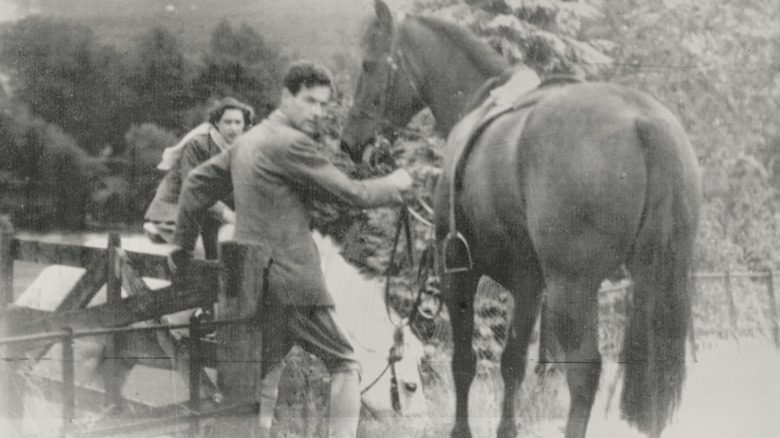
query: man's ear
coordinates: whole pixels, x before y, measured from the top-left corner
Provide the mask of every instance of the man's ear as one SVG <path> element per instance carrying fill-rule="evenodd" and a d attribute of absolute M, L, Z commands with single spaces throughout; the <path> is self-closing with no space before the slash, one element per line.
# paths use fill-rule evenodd
<path fill-rule="evenodd" d="M 283 88 L 282 91 L 280 101 L 279 109 L 283 110 L 289 106 L 291 101 L 294 99 L 294 95 L 287 88 Z"/>

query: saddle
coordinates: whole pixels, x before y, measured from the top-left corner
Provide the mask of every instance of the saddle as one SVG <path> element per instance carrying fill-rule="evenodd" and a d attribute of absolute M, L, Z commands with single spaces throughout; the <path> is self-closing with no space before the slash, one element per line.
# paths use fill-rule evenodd
<path fill-rule="evenodd" d="M 473 264 L 469 244 L 466 238 L 458 231 L 456 217 L 456 200 L 462 184 L 461 174 L 476 141 L 489 125 L 500 116 L 510 113 L 520 112 L 520 123 L 524 124 L 530 110 L 542 97 L 549 87 L 581 82 L 582 80 L 572 76 L 559 75 L 551 76 L 542 81 L 532 69 L 522 69 L 504 77 L 491 79 L 476 94 L 479 101 L 467 115 L 454 127 L 447 140 L 448 147 L 453 151 L 453 159 L 450 163 L 451 175 L 449 193 L 448 232 L 443 245 L 444 265 L 444 273 L 471 271 Z"/>

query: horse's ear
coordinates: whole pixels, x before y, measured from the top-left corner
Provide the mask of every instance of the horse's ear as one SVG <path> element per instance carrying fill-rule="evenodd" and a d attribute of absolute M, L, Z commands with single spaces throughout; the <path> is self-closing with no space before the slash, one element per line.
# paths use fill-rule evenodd
<path fill-rule="evenodd" d="M 393 16 L 391 10 L 383 0 L 375 0 L 375 7 L 376 13 L 378 20 L 382 27 L 388 31 L 392 29 L 393 23 Z"/>

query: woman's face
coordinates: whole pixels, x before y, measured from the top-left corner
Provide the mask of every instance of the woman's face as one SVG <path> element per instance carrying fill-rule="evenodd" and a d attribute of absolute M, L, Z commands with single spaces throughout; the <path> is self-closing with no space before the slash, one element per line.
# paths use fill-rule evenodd
<path fill-rule="evenodd" d="M 245 126 L 243 112 L 238 109 L 228 109 L 223 112 L 222 118 L 216 123 L 216 128 L 228 143 L 232 143 L 244 130 Z"/>

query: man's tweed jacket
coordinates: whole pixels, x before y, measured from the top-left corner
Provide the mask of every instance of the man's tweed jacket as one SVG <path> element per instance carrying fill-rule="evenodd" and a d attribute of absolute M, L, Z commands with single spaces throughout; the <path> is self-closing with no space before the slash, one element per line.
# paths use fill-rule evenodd
<path fill-rule="evenodd" d="M 269 276 L 269 288 L 284 304 L 310 306 L 333 306 L 333 301 L 325 285 L 318 252 L 311 234 L 307 199 L 336 200 L 362 208 L 399 204 L 403 201 L 401 191 L 386 177 L 360 181 L 350 179 L 317 150 L 314 141 L 306 134 L 292 127 L 286 117 L 277 110 L 261 123 L 237 139 L 233 148 L 213 158 L 192 170 L 185 180 L 179 200 L 180 207 L 174 243 L 185 249 L 192 249 L 197 236 L 199 222 L 208 208 L 217 200 L 225 198 L 233 191 L 236 217 L 234 240 L 255 242 L 267 246 L 273 259 Z"/>

